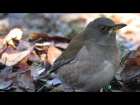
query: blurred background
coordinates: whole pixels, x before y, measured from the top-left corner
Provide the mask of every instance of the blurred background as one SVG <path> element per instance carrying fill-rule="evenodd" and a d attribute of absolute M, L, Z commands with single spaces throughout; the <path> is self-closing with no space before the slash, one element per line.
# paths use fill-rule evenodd
<path fill-rule="evenodd" d="M 96 18 L 103 16 L 103 17 L 107 17 L 112 19 L 117 23 L 124 23 L 128 25 L 128 26 L 120 30 L 119 34 L 117 37 L 117 39 L 118 43 L 122 42 L 123 46 L 127 47 L 130 50 L 136 49 L 140 44 L 140 13 L 96 13 L 0 13 L 0 37 L 2 38 L 12 29 L 16 27 L 27 29 L 24 32 L 24 38 L 28 37 L 29 34 L 34 33 L 44 33 L 49 35 L 50 36 L 59 36 L 73 38 L 76 34 L 81 32 L 85 27 L 88 23 Z"/>

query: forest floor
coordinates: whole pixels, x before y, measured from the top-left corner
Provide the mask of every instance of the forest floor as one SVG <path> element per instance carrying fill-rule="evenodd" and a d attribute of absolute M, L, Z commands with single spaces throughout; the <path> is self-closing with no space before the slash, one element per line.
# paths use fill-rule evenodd
<path fill-rule="evenodd" d="M 72 91 L 74 90 L 64 87 L 60 87 L 61 82 L 58 78 L 54 78 L 50 80 L 45 80 L 47 79 L 41 77 L 45 75 L 51 66 L 58 57 L 67 47 L 72 38 L 83 30 L 89 22 L 97 18 L 102 16 L 110 18 L 117 23 L 124 23 L 128 25 L 126 28 L 121 29 L 117 37 L 117 42 L 121 52 L 120 65 L 119 69 L 117 73 L 114 78 L 99 91 L 102 92 L 136 92 L 140 91 L 140 64 L 140 53 L 140 46 L 139 48 L 140 42 L 140 14 L 121 14 L 123 13 L 117 14 L 112 14 L 82 13 L 77 14 L 51 13 L 7 13 L 1 13 L 0 16 L 0 76 L 0 91 L 5 92 L 9 91 L 12 92 L 63 92 Z M 23 30 L 20 32 L 19 29 Z M 20 33 L 23 33 L 21 36 Z M 10 36 L 10 32 L 12 33 Z"/>

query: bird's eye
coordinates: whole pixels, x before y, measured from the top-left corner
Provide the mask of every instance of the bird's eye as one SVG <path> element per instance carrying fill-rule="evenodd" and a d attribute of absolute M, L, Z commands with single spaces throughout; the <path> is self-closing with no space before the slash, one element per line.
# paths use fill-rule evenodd
<path fill-rule="evenodd" d="M 107 28 L 103 26 L 102 25 L 100 29 L 103 31 L 106 31 L 107 29 Z"/>

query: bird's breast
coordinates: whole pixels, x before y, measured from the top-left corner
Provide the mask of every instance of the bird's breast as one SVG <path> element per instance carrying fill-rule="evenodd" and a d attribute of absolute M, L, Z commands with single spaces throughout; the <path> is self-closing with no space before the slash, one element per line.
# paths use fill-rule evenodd
<path fill-rule="evenodd" d="M 59 76 L 60 76 L 63 81 L 64 82 L 73 87 L 75 87 L 78 89 L 80 89 L 86 91 L 97 91 L 102 87 L 114 77 L 116 68 L 114 64 L 115 61 L 114 58 L 111 60 L 109 58 L 109 52 L 105 52 L 104 49 L 101 49 L 97 47 L 93 47 L 93 49 L 89 50 L 84 46 L 79 52 L 76 59 L 72 62 L 61 67 L 58 71 Z M 117 60 L 117 57 L 116 58 Z"/>

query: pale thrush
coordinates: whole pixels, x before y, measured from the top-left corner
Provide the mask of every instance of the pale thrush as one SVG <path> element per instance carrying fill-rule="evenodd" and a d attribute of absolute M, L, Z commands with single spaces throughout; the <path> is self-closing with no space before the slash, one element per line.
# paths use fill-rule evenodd
<path fill-rule="evenodd" d="M 50 73 L 54 71 L 55 71 L 64 84 L 68 85 L 76 89 L 83 91 L 97 91 L 109 82 L 114 76 L 118 69 L 119 64 L 120 56 L 119 48 L 118 48 L 116 40 L 116 30 L 121 29 L 121 28 L 126 26 L 126 24 L 115 24 L 115 22 L 108 18 L 101 17 L 94 20 L 88 24 L 84 31 L 74 37 L 67 48 L 57 59 L 54 63 L 49 72 Z"/>

